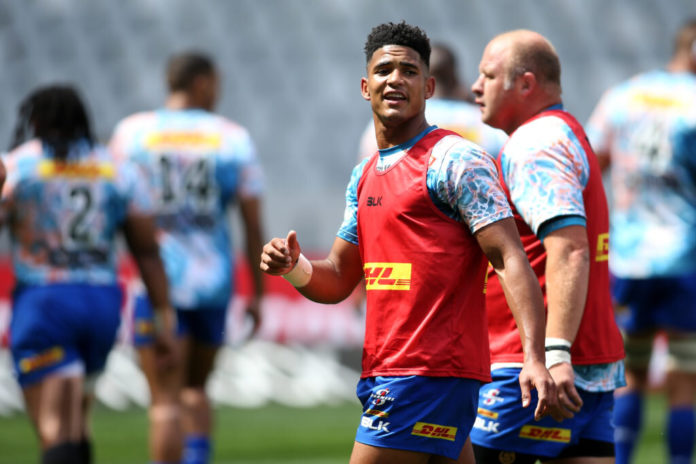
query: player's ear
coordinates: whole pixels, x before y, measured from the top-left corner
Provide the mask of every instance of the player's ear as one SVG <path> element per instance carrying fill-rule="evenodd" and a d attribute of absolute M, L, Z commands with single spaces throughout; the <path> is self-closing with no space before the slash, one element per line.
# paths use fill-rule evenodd
<path fill-rule="evenodd" d="M 538 83 L 535 75 L 531 72 L 528 71 L 524 73 L 519 77 L 520 85 L 520 90 L 526 95 L 532 92 L 536 87 Z"/>
<path fill-rule="evenodd" d="M 435 83 L 435 78 L 431 76 L 430 76 L 426 79 L 425 88 L 425 98 L 428 99 L 432 97 L 435 91 L 436 81 Z"/>
<path fill-rule="evenodd" d="M 372 100 L 371 99 L 371 95 L 367 84 L 367 78 L 363 77 L 362 79 L 361 77 L 361 93 L 364 99 L 368 101 Z"/>

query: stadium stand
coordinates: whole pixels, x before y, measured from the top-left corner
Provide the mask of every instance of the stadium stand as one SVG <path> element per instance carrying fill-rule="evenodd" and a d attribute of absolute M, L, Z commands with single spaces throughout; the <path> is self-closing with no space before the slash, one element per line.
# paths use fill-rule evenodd
<path fill-rule="evenodd" d="M 3 83 L 0 87 L 0 147 L 9 141 L 10 121 L 19 98 L 37 85 L 57 80 L 76 82 L 90 106 L 100 139 L 107 139 L 115 122 L 125 115 L 158 105 L 164 95 L 160 73 L 166 56 L 183 48 L 201 48 L 217 57 L 224 79 L 220 111 L 248 127 L 256 140 L 269 177 L 268 225 L 270 231 L 296 226 L 305 244 L 324 249 L 339 223 L 342 214 L 343 192 L 353 161 L 356 144 L 369 109 L 357 91 L 364 64 L 360 46 L 369 28 L 382 21 L 403 19 L 422 26 L 435 39 L 454 44 L 468 83 L 475 77 L 478 57 L 487 40 L 501 30 L 520 27 L 533 28 L 549 37 L 558 48 L 564 67 L 565 104 L 582 120 L 605 88 L 639 69 L 657 66 L 670 49 L 669 34 L 688 14 L 696 14 L 696 4 L 688 0 L 618 0 L 613 2 L 556 0 L 506 2 L 434 0 L 425 4 L 417 0 L 327 0 L 321 1 L 255 0 L 127 0 L 115 3 L 109 0 L 6 0 L 0 3 L 0 58 L 3 64 Z"/>

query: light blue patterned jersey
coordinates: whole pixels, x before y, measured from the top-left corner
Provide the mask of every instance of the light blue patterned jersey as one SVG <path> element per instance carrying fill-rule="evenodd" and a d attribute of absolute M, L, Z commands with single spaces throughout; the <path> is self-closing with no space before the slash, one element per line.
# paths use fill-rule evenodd
<path fill-rule="evenodd" d="M 451 136 L 444 139 L 433 147 L 426 180 L 428 191 L 435 205 L 448 216 L 467 225 L 470 231 L 474 233 L 485 226 L 511 216 L 511 211 L 505 195 L 500 185 L 494 160 L 480 147 L 459 137 Z M 346 206 L 343 222 L 337 234 L 341 238 L 353 244 L 358 244 L 357 229 L 357 210 L 358 206 L 357 189 L 364 166 L 369 161 L 369 157 L 354 167 L 346 192 Z M 385 169 L 399 160 L 425 135 L 437 127 L 431 126 L 414 138 L 400 145 L 380 151 L 377 169 Z"/>
<path fill-rule="evenodd" d="M 607 91 L 600 100 L 587 125 L 587 134 L 596 153 L 610 153 L 611 217 L 610 268 L 615 275 L 626 278 L 642 278 L 679 275 L 696 271 L 696 76 L 688 73 L 671 73 L 664 70 L 655 70 L 637 76 Z"/>
<path fill-rule="evenodd" d="M 3 189 L 2 214 L 10 229 L 14 273 L 18 284 L 38 285 L 57 283 L 113 284 L 117 282 L 116 236 L 128 213 L 150 214 L 151 207 L 145 181 L 138 169 L 132 163 L 116 163 L 113 157 L 105 148 L 97 146 L 92 148 L 85 142 L 76 143 L 70 149 L 66 162 L 56 160 L 48 147 L 37 140 L 31 140 L 2 157 L 7 169 L 7 180 Z"/>
<path fill-rule="evenodd" d="M 515 131 L 504 148 L 500 158 L 503 178 L 510 191 L 510 197 L 517 210 L 533 232 L 538 236 L 540 227 L 546 222 L 564 216 L 575 216 L 582 219 L 580 224 L 584 226 L 586 217 L 583 199 L 583 191 L 589 179 L 589 165 L 585 151 L 571 128 L 559 117 L 551 115 L 533 120 L 523 125 Z M 550 109 L 563 109 L 559 104 Z"/>
<path fill-rule="evenodd" d="M 137 114 L 127 118 L 117 126 L 111 144 L 112 150 L 119 156 L 133 160 L 146 171 L 157 212 L 161 253 L 169 280 L 172 302 L 178 309 L 191 309 L 226 306 L 233 291 L 234 258 L 228 222 L 227 208 L 236 198 L 261 196 L 263 188 L 262 172 L 256 157 L 254 145 L 246 129 L 220 116 L 198 109 L 176 111 L 164 110 Z"/>

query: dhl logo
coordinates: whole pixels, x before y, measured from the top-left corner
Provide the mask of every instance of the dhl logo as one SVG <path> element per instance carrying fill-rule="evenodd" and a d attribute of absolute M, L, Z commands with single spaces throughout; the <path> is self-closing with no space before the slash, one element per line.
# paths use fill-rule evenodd
<path fill-rule="evenodd" d="M 559 442 L 565 443 L 569 443 L 571 438 L 571 430 L 569 429 L 544 427 L 530 425 L 526 425 L 522 427 L 518 437 L 536 440 Z"/>
<path fill-rule="evenodd" d="M 219 134 L 204 133 L 198 132 L 156 132 L 150 134 L 146 137 L 145 144 L 148 149 L 156 149 L 160 150 L 167 149 L 174 149 L 182 147 L 194 147 L 208 149 L 218 149 L 221 145 L 221 138 Z"/>
<path fill-rule="evenodd" d="M 492 411 L 487 410 L 482 408 L 478 408 L 477 413 L 478 415 L 489 418 L 493 419 L 497 419 L 499 415 L 499 413 Z"/>
<path fill-rule="evenodd" d="M 62 347 L 56 346 L 34 356 L 26 358 L 20 360 L 19 365 L 20 371 L 25 374 L 61 361 L 66 356 Z"/>
<path fill-rule="evenodd" d="M 599 262 L 608 261 L 609 257 L 609 233 L 598 234 L 598 236 L 595 261 Z"/>
<path fill-rule="evenodd" d="M 450 441 L 454 441 L 456 437 L 457 427 L 442 426 L 440 425 L 421 422 L 417 422 L 414 426 L 411 433 L 413 435 L 431 438 L 444 439 Z"/>
<path fill-rule="evenodd" d="M 367 409 L 364 414 L 367 414 L 379 417 L 388 417 L 389 413 L 384 411 L 373 409 Z"/>
<path fill-rule="evenodd" d="M 678 98 L 674 98 L 666 96 L 651 94 L 639 93 L 632 96 L 632 98 L 634 103 L 651 108 L 685 108 L 685 102 Z"/>
<path fill-rule="evenodd" d="M 410 290 L 411 280 L 411 263 L 366 263 L 364 266 L 366 285 L 366 290 Z"/>
<path fill-rule="evenodd" d="M 111 179 L 115 177 L 115 168 L 113 164 L 109 163 L 79 163 L 48 160 L 40 161 L 38 168 L 39 175 L 44 178 L 57 177 L 86 178 L 104 178 Z"/>

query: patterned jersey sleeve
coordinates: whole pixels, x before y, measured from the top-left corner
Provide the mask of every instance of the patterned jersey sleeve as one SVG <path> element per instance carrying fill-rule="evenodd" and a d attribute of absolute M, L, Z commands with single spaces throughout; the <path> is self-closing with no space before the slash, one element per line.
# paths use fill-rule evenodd
<path fill-rule="evenodd" d="M 235 194 L 243 198 L 259 197 L 264 193 L 265 185 L 263 171 L 257 156 L 254 142 L 246 129 L 232 122 L 227 121 L 224 126 L 225 138 L 221 156 L 221 172 L 218 179 L 225 190 L 234 189 L 230 194 Z"/>
<path fill-rule="evenodd" d="M 512 136 L 505 147 L 501 156 L 502 174 L 509 189 L 512 202 L 524 220 L 537 235 L 539 231 L 539 227 L 547 221 L 562 216 L 580 216 L 585 218 L 583 191 L 589 179 L 589 166 L 586 154 L 580 142 L 567 124 L 559 118 L 551 116 L 537 119 L 519 128 Z"/>
<path fill-rule="evenodd" d="M 134 162 L 128 159 L 121 159 L 116 161 L 117 171 L 116 183 L 120 196 L 124 201 L 125 205 L 125 214 L 154 214 L 154 201 L 144 171 L 137 166 Z M 109 156 L 114 156 L 110 152 Z"/>
<path fill-rule="evenodd" d="M 591 115 L 586 125 L 585 130 L 591 145 L 596 153 L 608 153 L 610 148 L 612 135 L 611 112 L 611 101 L 614 93 L 611 89 L 603 94 Z"/>
<path fill-rule="evenodd" d="M 356 245 L 358 244 L 357 223 L 357 213 L 358 207 L 357 188 L 365 165 L 371 158 L 365 158 L 353 170 L 345 194 L 346 200 L 346 204 L 343 221 L 337 233 L 338 237 Z"/>
<path fill-rule="evenodd" d="M 446 137 L 433 149 L 427 182 L 431 195 L 438 206 L 445 213 L 467 225 L 470 231 L 474 233 L 485 226 L 513 215 L 500 183 L 493 158 L 480 147 L 459 137 L 452 143 L 453 139 Z"/>

